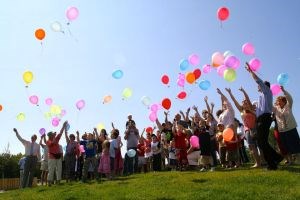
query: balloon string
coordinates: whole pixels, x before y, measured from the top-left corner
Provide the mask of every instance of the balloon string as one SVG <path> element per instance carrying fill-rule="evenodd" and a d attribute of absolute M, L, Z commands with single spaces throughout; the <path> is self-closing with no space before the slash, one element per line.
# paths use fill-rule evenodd
<path fill-rule="evenodd" d="M 68 24 L 67 29 L 71 37 L 73 37 L 76 42 L 78 42 L 77 38 L 73 35 L 69 27 L 70 23 L 69 21 L 67 24 L 67 26 Z"/>
<path fill-rule="evenodd" d="M 42 57 L 44 49 L 43 44 L 43 42 L 41 42 L 41 52 L 40 54 Z"/>

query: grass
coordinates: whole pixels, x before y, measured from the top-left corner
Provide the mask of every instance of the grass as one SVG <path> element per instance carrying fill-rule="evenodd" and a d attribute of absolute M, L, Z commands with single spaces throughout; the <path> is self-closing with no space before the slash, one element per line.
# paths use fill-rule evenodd
<path fill-rule="evenodd" d="M 240 199 L 245 200 L 261 199 L 266 200 L 274 200 L 278 199 L 283 200 L 293 200 L 300 199 L 300 166 L 291 166 L 289 167 L 282 167 L 276 171 L 266 171 L 262 169 L 257 169 L 241 168 L 237 170 L 218 170 L 214 172 L 200 172 L 196 171 L 176 172 L 162 172 L 131 175 L 133 176 L 121 177 L 112 181 L 105 180 L 100 183 L 95 182 L 87 183 L 81 183 L 77 182 L 70 184 L 64 183 L 60 185 L 55 185 L 51 187 L 41 186 L 31 188 L 8 191 L 0 194 L 0 199 L 10 200 L 25 199 L 55 199 L 59 200 L 63 199 L 67 200 L 84 199 L 126 199 L 130 200 L 135 199 L 157 199 L 161 200 L 184 199 L 224 199 L 236 200 Z"/>

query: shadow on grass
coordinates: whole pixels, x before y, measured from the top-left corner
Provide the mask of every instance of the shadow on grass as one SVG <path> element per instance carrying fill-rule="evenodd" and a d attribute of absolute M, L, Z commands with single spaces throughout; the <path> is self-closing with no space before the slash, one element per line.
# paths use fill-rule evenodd
<path fill-rule="evenodd" d="M 280 166 L 279 170 L 282 171 L 288 171 L 293 173 L 297 173 L 300 174 L 300 169 L 298 165 L 298 167 L 294 166 Z"/>
<path fill-rule="evenodd" d="M 164 197 L 159 197 L 161 198 L 157 198 L 157 200 L 174 200 L 174 198 Z"/>
<path fill-rule="evenodd" d="M 193 179 L 192 182 L 197 183 L 204 183 L 208 181 L 208 179 Z"/>

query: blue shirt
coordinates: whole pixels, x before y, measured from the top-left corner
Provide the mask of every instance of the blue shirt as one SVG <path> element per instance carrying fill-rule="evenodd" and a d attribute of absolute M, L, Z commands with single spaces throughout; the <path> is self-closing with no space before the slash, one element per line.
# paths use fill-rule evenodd
<path fill-rule="evenodd" d="M 94 157 L 96 155 L 96 151 L 97 145 L 95 144 L 97 144 L 96 140 L 82 140 L 81 142 L 80 140 L 80 145 L 83 145 L 84 146 L 85 154 L 86 157 Z"/>
<path fill-rule="evenodd" d="M 266 85 L 264 83 L 261 79 L 258 78 L 257 83 L 260 87 L 262 92 L 260 96 L 259 97 L 259 101 L 256 110 L 256 116 L 258 117 L 262 115 L 263 114 L 268 113 L 272 113 L 273 103 L 273 96 L 271 91 L 269 87 Z"/>

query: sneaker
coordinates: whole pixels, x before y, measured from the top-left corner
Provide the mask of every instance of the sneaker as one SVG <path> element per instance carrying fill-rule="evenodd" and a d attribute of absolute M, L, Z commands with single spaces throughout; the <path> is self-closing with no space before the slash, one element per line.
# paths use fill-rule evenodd
<path fill-rule="evenodd" d="M 207 169 L 204 168 L 200 169 L 200 172 L 205 172 L 206 170 Z"/>
<path fill-rule="evenodd" d="M 211 167 L 210 171 L 212 172 L 215 171 L 215 167 Z"/>

